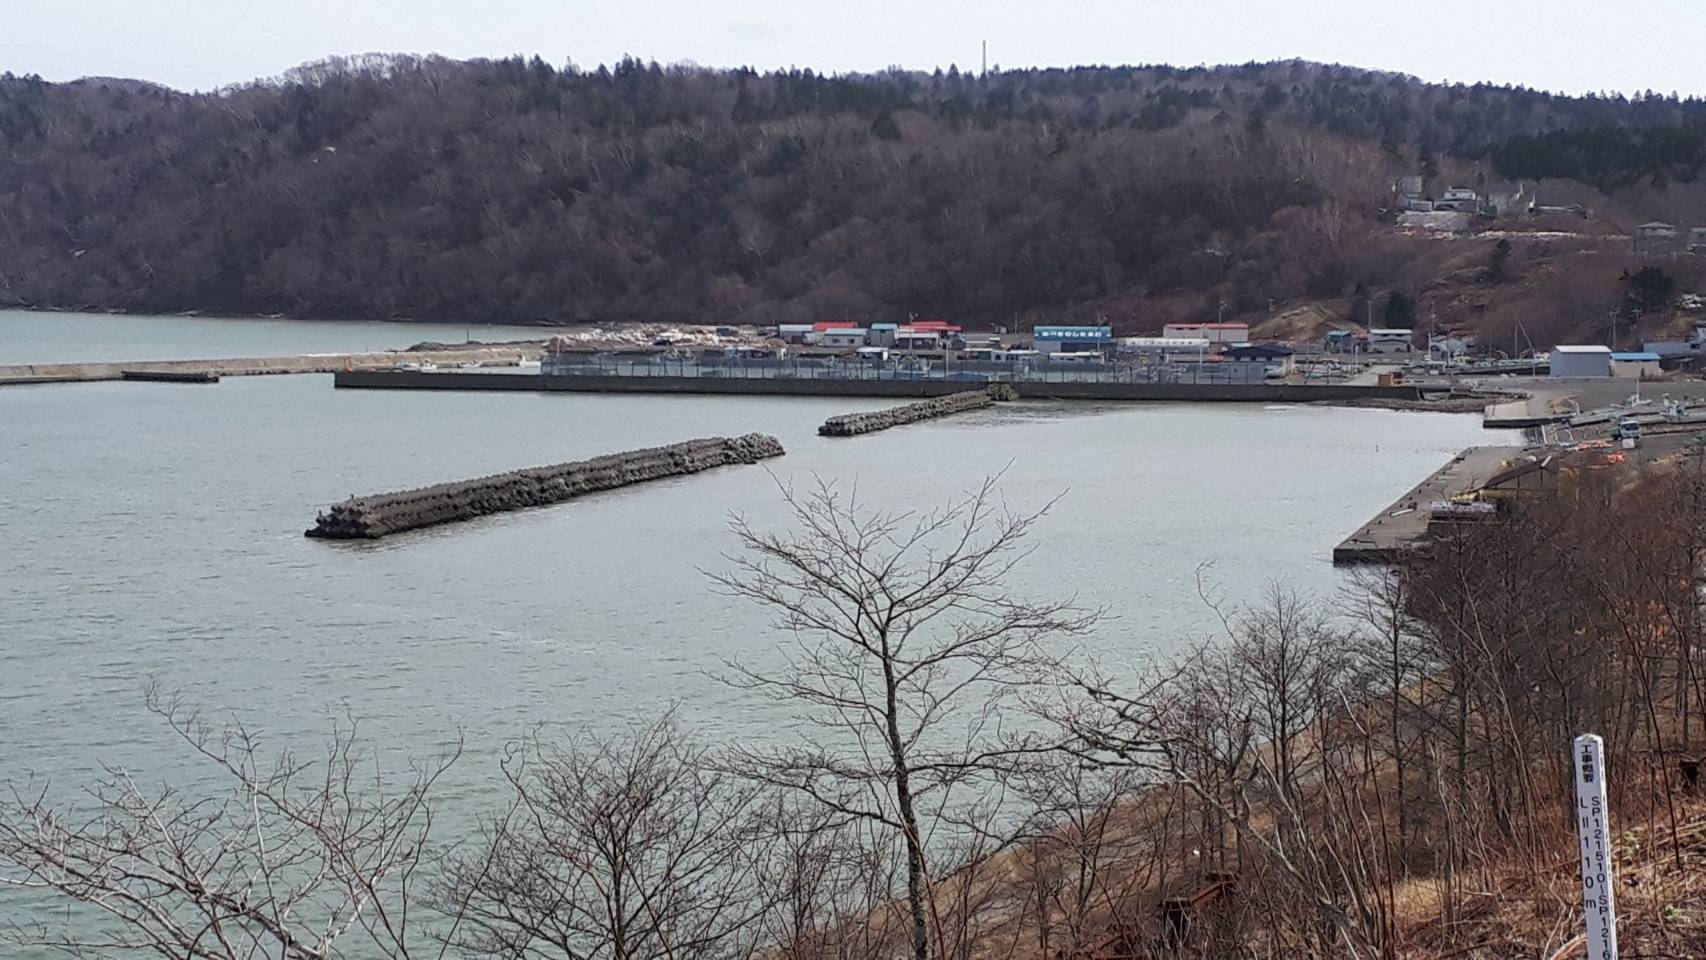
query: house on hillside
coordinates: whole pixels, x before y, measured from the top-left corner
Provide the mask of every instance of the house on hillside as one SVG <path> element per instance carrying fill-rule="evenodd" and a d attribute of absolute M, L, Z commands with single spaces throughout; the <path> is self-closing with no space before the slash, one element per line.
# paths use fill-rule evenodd
<path fill-rule="evenodd" d="M 1467 213 L 1479 213 L 1481 205 L 1480 196 L 1472 189 L 1455 187 L 1446 190 L 1441 198 L 1433 201 L 1432 206 L 1433 211 L 1443 211 Z"/>
<path fill-rule="evenodd" d="M 1633 251 L 1638 255 L 1652 256 L 1668 254 L 1676 252 L 1678 229 L 1674 224 L 1661 221 L 1653 221 L 1639 225 L 1635 228 L 1633 240 Z"/>
<path fill-rule="evenodd" d="M 1424 178 L 1418 175 L 1413 175 L 1399 178 L 1393 182 L 1393 209 L 1400 211 L 1428 212 L 1433 210 L 1433 203 L 1425 197 L 1425 185 Z"/>
<path fill-rule="evenodd" d="M 1482 211 L 1496 218 L 1508 218 L 1532 212 L 1535 206 L 1535 200 L 1533 195 L 1521 181 L 1494 184 L 1486 188 L 1486 193 L 1482 206 Z"/>

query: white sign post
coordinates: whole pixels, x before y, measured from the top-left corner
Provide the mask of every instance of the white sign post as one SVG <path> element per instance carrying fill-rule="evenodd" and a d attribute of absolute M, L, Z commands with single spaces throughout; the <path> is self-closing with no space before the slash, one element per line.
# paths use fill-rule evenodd
<path fill-rule="evenodd" d="M 1597 735 L 1585 734 L 1574 739 L 1573 759 L 1583 903 L 1586 917 L 1586 957 L 1590 960 L 1618 960 L 1613 879 L 1613 865 L 1606 796 L 1603 739 Z"/>

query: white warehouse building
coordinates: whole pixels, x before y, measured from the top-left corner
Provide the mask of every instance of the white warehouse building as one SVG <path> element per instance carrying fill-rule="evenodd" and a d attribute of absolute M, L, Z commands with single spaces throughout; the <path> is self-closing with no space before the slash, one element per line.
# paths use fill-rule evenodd
<path fill-rule="evenodd" d="M 1387 328 L 1370 328 L 1367 335 L 1367 352 L 1376 354 L 1389 353 L 1409 353 L 1412 349 L 1413 331 L 1409 329 Z"/>
<path fill-rule="evenodd" d="M 1126 357 L 1137 357 L 1146 362 L 1170 362 L 1181 357 L 1193 361 L 1206 357 L 1217 357 L 1217 353 L 1211 350 L 1211 341 L 1206 338 L 1160 337 L 1125 337 L 1117 340 L 1117 354 Z"/>
<path fill-rule="evenodd" d="M 1550 375 L 1555 378 L 1603 378 L 1611 375 L 1612 350 L 1604 345 L 1558 345 L 1553 347 L 1550 356 Z"/>

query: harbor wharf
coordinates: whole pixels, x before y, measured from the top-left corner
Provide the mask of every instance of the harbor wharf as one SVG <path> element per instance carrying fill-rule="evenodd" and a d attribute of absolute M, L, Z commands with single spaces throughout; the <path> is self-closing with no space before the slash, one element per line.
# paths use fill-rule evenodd
<path fill-rule="evenodd" d="M 1334 549 L 1332 559 L 1335 565 L 1390 563 L 1426 538 L 1432 503 L 1474 490 L 1499 471 L 1508 460 L 1521 454 L 1525 448 L 1513 446 L 1470 447 L 1458 454 L 1350 535 Z"/>
<path fill-rule="evenodd" d="M 512 374 L 463 371 L 363 370 L 337 370 L 334 385 L 346 389 L 558 391 L 567 392 L 926 398 L 940 397 L 979 388 L 981 384 L 946 378 L 855 379 L 818 377 L 747 377 Z M 1270 383 L 1103 382 L 1067 379 L 1055 380 L 1028 379 L 1009 382 L 1020 398 L 1058 400 L 1301 403 L 1381 399 L 1411 401 L 1425 401 L 1422 389 L 1408 386 L 1314 385 Z"/>

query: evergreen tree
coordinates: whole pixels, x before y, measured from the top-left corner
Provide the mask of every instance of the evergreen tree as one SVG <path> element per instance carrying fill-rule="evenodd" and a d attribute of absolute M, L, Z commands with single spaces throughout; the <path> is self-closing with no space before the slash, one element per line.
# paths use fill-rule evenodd
<path fill-rule="evenodd" d="M 872 133 L 881 140 L 898 141 L 902 139 L 902 132 L 890 111 L 884 110 L 877 115 L 870 127 Z"/>
<path fill-rule="evenodd" d="M 1413 325 L 1415 314 L 1415 304 L 1412 298 L 1400 291 L 1394 291 L 1389 294 L 1383 312 L 1383 322 L 1386 327 L 1408 329 Z"/>

